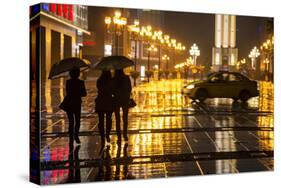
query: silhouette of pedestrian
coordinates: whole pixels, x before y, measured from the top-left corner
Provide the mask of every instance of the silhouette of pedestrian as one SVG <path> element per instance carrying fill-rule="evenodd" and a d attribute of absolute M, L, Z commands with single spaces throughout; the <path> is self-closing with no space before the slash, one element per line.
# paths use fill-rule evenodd
<path fill-rule="evenodd" d="M 95 101 L 96 105 L 95 110 L 98 115 L 99 121 L 98 126 L 101 139 L 101 145 L 104 146 L 105 142 L 105 135 L 106 137 L 107 142 L 110 142 L 110 133 L 112 126 L 112 114 L 114 109 L 113 88 L 113 84 L 111 75 L 110 71 L 104 70 L 103 69 L 101 76 L 98 78 L 97 83 L 98 95 Z M 104 119 L 106 116 L 106 136 L 105 134 Z"/>
<path fill-rule="evenodd" d="M 125 141 L 128 141 L 127 131 L 128 125 L 128 120 L 129 102 L 132 88 L 131 86 L 131 82 L 129 76 L 125 75 L 122 69 L 115 71 L 114 82 L 114 88 L 113 92 L 116 102 L 116 106 L 114 111 L 116 120 L 116 129 L 118 138 L 118 142 L 121 142 L 121 138 L 120 119 L 120 110 L 122 107 L 123 117 L 122 115 L 123 123 L 123 136 Z"/>
<path fill-rule="evenodd" d="M 81 110 L 81 104 L 82 102 L 81 97 L 85 97 L 87 95 L 85 86 L 84 81 L 80 80 L 79 78 L 80 74 L 80 70 L 77 68 L 73 68 L 69 73 L 71 79 L 67 80 L 66 85 L 66 95 L 60 107 L 66 111 L 68 117 L 69 123 L 69 135 L 70 139 L 74 138 L 77 144 L 80 144 L 79 133 L 80 126 Z"/>

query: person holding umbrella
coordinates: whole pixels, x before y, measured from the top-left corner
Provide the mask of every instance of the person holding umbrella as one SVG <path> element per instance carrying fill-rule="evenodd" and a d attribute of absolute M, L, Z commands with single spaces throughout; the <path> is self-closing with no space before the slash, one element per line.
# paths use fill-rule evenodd
<path fill-rule="evenodd" d="M 81 112 L 81 104 L 82 102 L 81 97 L 85 97 L 87 94 L 85 87 L 84 81 L 83 81 L 79 79 L 80 73 L 80 72 L 79 68 L 73 68 L 69 73 L 71 79 L 67 80 L 66 83 L 66 95 L 63 102 L 60 107 L 66 111 L 68 117 L 69 123 L 69 134 L 70 138 L 74 138 L 77 144 L 80 144 L 79 133 L 80 126 Z"/>
<path fill-rule="evenodd" d="M 114 112 L 116 120 L 116 128 L 118 139 L 118 143 L 122 142 L 121 141 L 120 119 L 120 110 L 122 107 L 122 112 L 123 112 L 122 116 L 123 124 L 123 137 L 125 141 L 128 141 L 127 131 L 128 125 L 128 120 L 129 104 L 132 87 L 131 86 L 131 82 L 129 76 L 125 75 L 123 69 L 119 69 L 115 71 L 114 82 L 114 86 L 113 93 L 115 97 L 116 102 L 116 106 Z"/>
<path fill-rule="evenodd" d="M 125 75 L 123 71 L 124 68 L 135 65 L 133 61 L 124 56 L 107 56 L 109 57 L 105 57 L 98 62 L 94 67 L 95 69 L 106 70 L 116 70 L 115 73 L 113 80 L 113 90 L 112 90 L 114 98 L 113 97 L 113 102 L 114 112 L 116 120 L 116 128 L 118 139 L 118 143 L 122 142 L 121 141 L 120 116 L 120 110 L 122 107 L 123 115 L 123 136 L 126 142 L 127 141 L 128 141 L 127 131 L 128 125 L 128 118 L 129 104 L 132 87 L 131 86 L 131 82 L 129 76 Z"/>
<path fill-rule="evenodd" d="M 84 81 L 79 79 L 80 71 L 84 71 L 89 69 L 91 64 L 88 60 L 82 59 L 75 57 L 72 57 L 63 59 L 56 63 L 52 65 L 49 75 L 48 79 L 56 79 L 68 76 L 72 77 L 66 81 L 66 94 L 62 102 L 59 107 L 66 112 L 69 122 L 69 136 L 70 140 L 76 139 L 75 140 L 78 145 L 81 143 L 79 137 L 80 122 L 81 114 L 81 105 L 82 101 L 81 98 L 86 96 L 87 94 Z"/>
<path fill-rule="evenodd" d="M 107 142 L 110 143 L 110 133 L 112 126 L 112 115 L 114 107 L 113 88 L 111 73 L 109 70 L 103 70 L 101 76 L 98 78 L 97 83 L 98 95 L 96 99 L 95 100 L 95 111 L 98 115 L 99 123 L 98 121 L 98 126 L 101 139 L 101 143 L 102 147 L 102 149 L 105 144 L 105 136 L 106 138 Z M 104 124 L 104 119 L 106 116 L 106 135 L 105 135 Z"/>

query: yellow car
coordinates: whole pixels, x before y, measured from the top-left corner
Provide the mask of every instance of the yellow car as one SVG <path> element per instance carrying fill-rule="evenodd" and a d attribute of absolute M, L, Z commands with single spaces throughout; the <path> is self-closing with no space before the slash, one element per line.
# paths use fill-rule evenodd
<path fill-rule="evenodd" d="M 240 99 L 242 102 L 246 102 L 249 98 L 258 96 L 259 94 L 258 85 L 256 81 L 248 79 L 247 77 L 239 73 L 235 72 L 214 72 L 208 76 L 207 80 L 201 81 L 193 82 L 183 87 L 182 92 L 194 100 L 198 99 L 201 102 L 208 98 L 231 98 L 236 101 Z"/>

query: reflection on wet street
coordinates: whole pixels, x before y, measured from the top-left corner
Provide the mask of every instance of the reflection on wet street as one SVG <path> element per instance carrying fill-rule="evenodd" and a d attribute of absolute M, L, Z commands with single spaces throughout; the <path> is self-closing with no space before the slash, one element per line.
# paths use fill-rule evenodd
<path fill-rule="evenodd" d="M 79 146 L 71 144 L 68 138 L 68 124 L 66 114 L 58 108 L 59 103 L 63 100 L 65 80 L 47 81 L 42 88 L 44 95 L 42 102 L 41 151 L 41 184 L 53 184 L 71 182 L 81 182 L 115 180 L 165 177 L 246 172 L 253 171 L 262 171 L 273 170 L 273 153 L 274 149 L 273 122 L 273 84 L 269 82 L 259 82 L 260 96 L 249 100 L 248 104 L 235 103 L 230 99 L 209 99 L 203 104 L 192 101 L 181 94 L 181 89 L 185 83 L 181 80 L 169 80 L 153 81 L 133 87 L 133 96 L 137 103 L 136 107 L 130 110 L 129 117 L 129 143 L 122 142 L 119 146 L 116 141 L 115 123 L 113 120 L 113 128 L 111 136 L 111 144 L 101 150 L 97 126 L 98 119 L 94 111 L 94 100 L 96 95 L 95 78 L 87 78 L 86 83 L 88 95 L 83 102 L 80 139 L 82 144 Z"/>

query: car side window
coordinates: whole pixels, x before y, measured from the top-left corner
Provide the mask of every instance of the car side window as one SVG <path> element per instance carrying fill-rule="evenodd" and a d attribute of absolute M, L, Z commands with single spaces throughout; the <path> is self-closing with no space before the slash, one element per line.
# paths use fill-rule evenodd
<path fill-rule="evenodd" d="M 223 73 L 222 76 L 222 81 L 226 82 L 229 81 L 229 74 L 227 73 Z"/>
<path fill-rule="evenodd" d="M 213 75 L 210 79 L 210 82 L 217 82 L 221 81 L 221 75 L 219 74 L 215 74 L 217 75 Z"/>
<path fill-rule="evenodd" d="M 241 81 L 242 79 L 242 77 L 238 75 L 233 74 L 229 74 L 229 81 Z"/>

